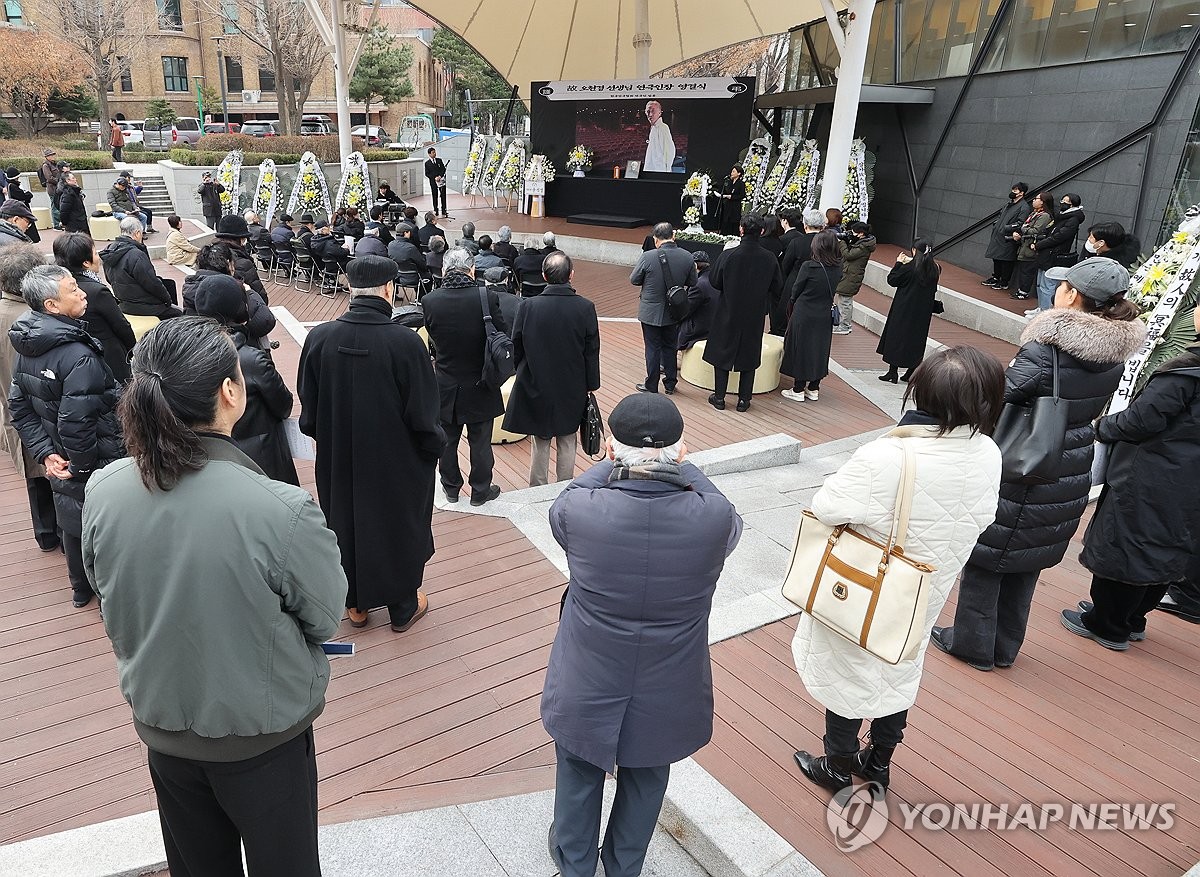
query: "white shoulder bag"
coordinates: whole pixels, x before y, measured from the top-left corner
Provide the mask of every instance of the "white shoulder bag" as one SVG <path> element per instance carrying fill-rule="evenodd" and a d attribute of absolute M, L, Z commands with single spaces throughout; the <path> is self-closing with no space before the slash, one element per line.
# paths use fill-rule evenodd
<path fill-rule="evenodd" d="M 917 460 L 909 442 L 902 441 L 904 456 L 891 533 L 884 545 L 852 529 L 848 523 L 830 528 L 807 510 L 802 513 L 789 568 L 782 590 L 783 596 L 829 629 L 891 665 L 914 658 L 923 640 L 931 579 L 936 570 L 928 564 L 913 561 L 904 555 Z"/>

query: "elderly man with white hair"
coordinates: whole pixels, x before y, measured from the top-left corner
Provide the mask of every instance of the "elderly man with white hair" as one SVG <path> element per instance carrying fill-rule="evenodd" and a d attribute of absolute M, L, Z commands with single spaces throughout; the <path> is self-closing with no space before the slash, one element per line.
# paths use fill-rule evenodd
<path fill-rule="evenodd" d="M 502 489 L 492 482 L 494 457 L 490 442 L 493 421 L 505 411 L 500 387 L 480 386 L 486 338 L 484 301 L 495 329 L 508 334 L 510 329 L 503 317 L 496 291 L 477 286 L 474 258 L 466 249 L 456 247 L 444 254 L 442 286 L 422 298 L 425 323 L 434 353 L 441 404 L 440 421 L 448 442 L 439 462 L 441 483 L 448 502 L 458 502 L 464 483 L 458 457 L 458 447 L 464 428 L 467 434 L 470 462 L 469 486 L 471 505 L 480 506 L 496 498 Z"/>
<path fill-rule="evenodd" d="M 131 213 L 119 221 L 120 233 L 99 255 L 104 267 L 105 276 L 119 303 L 121 311 L 127 315 L 154 316 L 164 319 L 180 316 L 184 313 L 176 304 L 176 291 L 173 280 L 169 288 L 156 271 L 143 241 L 145 232 L 141 220 Z"/>
<path fill-rule="evenodd" d="M 256 247 L 262 244 L 269 243 L 268 230 L 261 224 L 261 218 L 257 212 L 249 208 L 242 214 L 247 224 L 248 238 L 252 247 Z"/>
<path fill-rule="evenodd" d="M 713 723 L 713 696 L 708 640 L 708 622 L 713 594 L 725 560 L 739 542 L 743 523 L 730 501 L 686 458 L 683 417 L 669 398 L 655 394 L 638 394 L 624 398 L 610 413 L 608 457 L 566 486 L 548 513 L 553 534 L 567 555 L 570 579 L 544 685 L 541 709 L 543 724 L 555 742 L 557 765 L 554 817 L 549 833 L 550 856 L 563 877 L 593 877 L 599 856 L 609 877 L 633 877 L 640 874 L 661 807 L 672 763 L 690 756 L 710 741 Z M 601 852 L 597 854 L 605 774 L 616 772 L 617 790 Z"/>
<path fill-rule="evenodd" d="M 546 231 L 542 236 L 542 245 L 541 252 L 543 256 L 547 255 L 558 250 L 555 233 L 551 231 Z"/>
<path fill-rule="evenodd" d="M 810 259 L 812 242 L 818 232 L 825 228 L 825 214 L 816 208 L 805 211 L 802 215 L 803 233 L 793 236 L 788 242 L 781 257 L 781 268 L 784 281 L 779 299 L 773 303 L 770 320 L 771 334 L 782 336 L 786 333 L 787 323 L 786 306 L 790 299 L 791 291 L 795 286 L 801 266 Z"/>
<path fill-rule="evenodd" d="M 510 268 L 520 253 L 516 247 L 511 243 L 512 233 L 511 226 L 503 225 L 498 231 L 492 247 L 493 252 L 503 260 Z"/>

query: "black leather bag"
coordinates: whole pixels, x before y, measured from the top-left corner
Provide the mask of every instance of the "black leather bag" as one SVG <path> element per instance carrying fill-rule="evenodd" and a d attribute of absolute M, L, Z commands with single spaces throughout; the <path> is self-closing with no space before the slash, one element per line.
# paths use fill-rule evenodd
<path fill-rule="evenodd" d="M 593 393 L 589 391 L 580 428 L 580 443 L 584 451 L 589 457 L 598 458 L 601 452 L 604 434 L 604 425 L 598 404 Z"/>
<path fill-rule="evenodd" d="M 516 372 L 514 345 L 508 335 L 495 328 L 491 315 L 486 288 L 480 287 L 479 292 L 486 334 L 484 348 L 484 361 L 480 385 L 495 389 L 500 388 Z"/>
<path fill-rule="evenodd" d="M 674 285 L 667 258 L 664 253 L 659 252 L 659 258 L 664 274 L 664 279 L 667 285 L 666 300 L 667 313 L 673 324 L 681 322 L 688 316 L 689 303 L 687 286 Z"/>
<path fill-rule="evenodd" d="M 1059 397 L 1059 377 L 1057 349 L 1052 347 L 1053 377 L 1053 396 L 1035 398 L 1032 405 L 1026 406 L 1009 403 L 1005 405 L 993 436 L 1003 455 L 1003 481 L 1007 483 L 1036 484 L 1052 483 L 1058 479 L 1068 425 L 1068 402 Z"/>

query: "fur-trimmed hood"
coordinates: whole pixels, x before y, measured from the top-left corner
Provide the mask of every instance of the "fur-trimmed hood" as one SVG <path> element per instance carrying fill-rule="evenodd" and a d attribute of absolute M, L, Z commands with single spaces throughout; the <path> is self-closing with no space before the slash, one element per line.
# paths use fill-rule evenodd
<path fill-rule="evenodd" d="M 1082 361 L 1106 365 L 1123 361 L 1129 358 L 1143 342 L 1147 331 L 1142 320 L 1124 321 L 1111 321 L 1096 315 L 1070 309 L 1054 308 L 1040 314 L 1031 321 L 1020 336 L 1022 344 L 1035 341 L 1054 346 Z"/>

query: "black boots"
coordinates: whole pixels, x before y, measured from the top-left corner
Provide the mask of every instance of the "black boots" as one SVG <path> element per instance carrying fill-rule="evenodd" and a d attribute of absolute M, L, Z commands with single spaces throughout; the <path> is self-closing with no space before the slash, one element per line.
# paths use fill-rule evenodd
<path fill-rule="evenodd" d="M 833 792 L 837 792 L 853 784 L 851 773 L 856 759 L 852 756 L 823 756 L 817 757 L 802 750 L 794 753 L 794 759 L 804 775 L 813 782 Z"/>
<path fill-rule="evenodd" d="M 898 383 L 899 378 L 898 375 L 898 368 L 893 366 L 889 370 L 885 375 L 878 376 L 879 381 L 889 382 L 894 384 Z"/>
<path fill-rule="evenodd" d="M 908 383 L 912 375 L 914 369 L 910 368 L 904 372 L 904 374 L 900 375 L 899 380 Z"/>
<path fill-rule="evenodd" d="M 885 792 L 890 782 L 890 763 L 895 747 L 885 747 L 872 744 L 867 748 L 859 751 L 851 760 L 851 769 L 854 774 L 869 782 L 877 783 Z"/>

